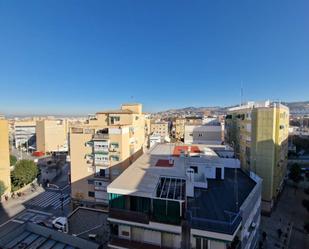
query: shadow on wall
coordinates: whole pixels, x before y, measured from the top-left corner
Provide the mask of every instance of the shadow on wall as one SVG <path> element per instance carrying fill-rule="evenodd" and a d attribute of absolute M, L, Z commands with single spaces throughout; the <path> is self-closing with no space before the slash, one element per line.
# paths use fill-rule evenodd
<path fill-rule="evenodd" d="M 275 144 L 273 140 L 269 140 L 259 141 L 256 146 L 251 147 L 250 153 L 251 157 L 251 162 L 247 162 L 246 169 L 251 170 L 263 179 L 262 189 L 263 211 L 266 214 L 271 211 L 282 191 L 284 186 L 284 181 L 287 173 L 288 151 L 288 139 L 286 139 L 280 144 Z M 271 173 L 271 168 L 273 170 Z"/>
<path fill-rule="evenodd" d="M 71 186 L 72 210 L 76 209 L 79 206 L 86 206 L 92 208 L 101 208 L 106 209 L 108 205 L 108 196 L 106 190 L 107 185 L 117 178 L 117 177 L 143 154 L 143 147 L 141 149 L 125 160 L 121 162 L 110 167 L 108 173 L 104 170 L 99 171 L 95 174 L 96 175 L 92 174 L 77 181 L 71 182 Z M 101 199 L 101 201 L 95 200 L 96 193 L 98 194 L 97 199 Z M 96 181 L 101 182 L 101 185 L 95 185 Z"/>

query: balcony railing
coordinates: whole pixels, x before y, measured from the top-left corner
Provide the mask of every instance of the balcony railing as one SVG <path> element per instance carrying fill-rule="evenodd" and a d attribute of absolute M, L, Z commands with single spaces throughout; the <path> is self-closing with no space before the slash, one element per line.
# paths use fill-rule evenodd
<path fill-rule="evenodd" d="M 93 177 L 101 180 L 109 181 L 110 179 L 110 175 L 108 174 L 103 175 L 99 173 L 95 173 Z"/>
<path fill-rule="evenodd" d="M 109 134 L 101 133 L 96 133 L 95 135 L 94 133 L 93 140 L 102 140 L 109 139 Z"/>
<path fill-rule="evenodd" d="M 98 166 L 107 167 L 111 164 L 110 163 L 109 161 L 102 161 L 94 160 L 94 166 Z"/>
<path fill-rule="evenodd" d="M 187 215 L 188 220 L 191 224 L 191 227 L 197 229 L 203 230 L 220 233 L 228 234 L 232 235 L 235 231 L 241 222 L 242 218 L 239 213 L 235 213 L 227 212 L 225 213 L 230 217 L 230 221 L 222 221 L 216 220 L 197 217 L 192 217 L 192 213 L 188 210 Z"/>
<path fill-rule="evenodd" d="M 149 224 L 149 215 L 141 212 L 139 212 L 128 210 L 113 208 L 111 208 L 109 212 L 109 217 L 121 220 L 136 222 L 145 224 Z"/>
<path fill-rule="evenodd" d="M 109 245 L 113 248 L 113 246 L 119 248 L 140 249 L 170 249 L 172 248 L 157 245 L 141 242 L 134 241 L 132 240 L 122 239 L 116 236 L 112 236 L 112 238 L 110 242 L 109 241 Z"/>

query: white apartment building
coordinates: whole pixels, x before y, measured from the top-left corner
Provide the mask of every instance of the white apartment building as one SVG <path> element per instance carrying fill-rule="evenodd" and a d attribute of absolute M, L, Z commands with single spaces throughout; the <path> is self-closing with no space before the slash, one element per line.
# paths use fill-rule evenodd
<path fill-rule="evenodd" d="M 245 249 L 253 249 L 257 245 L 260 220 L 261 198 L 261 179 L 251 172 L 249 176 L 240 169 L 240 163 L 238 159 L 222 157 L 220 155 L 226 148 L 225 146 L 211 148 L 204 145 L 193 145 L 157 144 L 147 153 L 143 155 L 129 167 L 106 188 L 109 195 L 109 221 L 111 225 L 111 240 L 108 247 L 116 249 L 147 248 L 216 249 L 226 249 L 230 248 Z M 216 153 L 218 149 L 221 153 Z"/>
<path fill-rule="evenodd" d="M 185 125 L 185 129 L 184 140 L 185 144 L 208 144 L 210 145 L 221 144 L 224 139 L 224 125 L 216 120 L 212 120 L 212 121 L 206 123 L 202 125 Z"/>
<path fill-rule="evenodd" d="M 25 143 L 27 148 L 28 145 L 29 147 L 29 142 L 30 142 L 34 143 L 35 139 L 36 131 L 36 121 L 34 120 L 24 120 L 26 121 L 20 120 L 22 121 L 15 121 L 14 124 L 14 133 L 15 147 L 17 148 L 22 147 Z M 29 141 L 32 140 L 33 138 L 33 141 Z"/>

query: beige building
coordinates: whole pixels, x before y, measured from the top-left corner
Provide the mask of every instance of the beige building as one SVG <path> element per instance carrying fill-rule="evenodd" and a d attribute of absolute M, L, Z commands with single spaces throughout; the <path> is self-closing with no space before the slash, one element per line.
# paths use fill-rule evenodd
<path fill-rule="evenodd" d="M 28 147 L 31 142 L 30 140 L 35 137 L 36 131 L 36 120 L 32 119 L 27 119 L 29 120 L 15 120 L 14 123 L 14 135 L 15 147 L 18 148 L 24 147 Z"/>
<path fill-rule="evenodd" d="M 169 123 L 165 121 L 152 121 L 150 125 L 151 129 L 151 134 L 153 134 L 160 135 L 162 138 L 169 137 Z"/>
<path fill-rule="evenodd" d="M 66 120 L 54 119 L 46 119 L 44 120 L 40 120 L 36 122 L 36 137 L 37 151 L 43 152 L 44 153 L 62 151 L 67 151 L 68 149 L 68 123 Z"/>
<path fill-rule="evenodd" d="M 226 117 L 225 137 L 227 142 L 233 145 L 238 156 L 241 162 L 242 168 L 247 171 L 254 171 L 263 179 L 262 198 L 262 210 L 267 213 L 271 212 L 273 205 L 282 189 L 287 167 L 288 140 L 289 120 L 289 108 L 278 103 L 272 103 L 267 101 L 262 103 L 254 102 L 249 102 L 248 104 L 230 109 L 229 113 Z"/>
<path fill-rule="evenodd" d="M 146 134 L 145 125 L 145 120 L 141 104 L 123 104 L 119 110 L 110 110 L 97 113 L 88 120 L 85 124 L 70 128 L 69 138 L 70 146 L 72 195 L 73 207 L 82 204 L 90 207 L 103 206 L 108 204 L 108 196 L 106 190 L 107 185 L 123 172 L 129 165 L 143 153 L 143 148 Z"/>
<path fill-rule="evenodd" d="M 181 140 L 184 141 L 185 131 L 185 125 L 202 125 L 203 121 L 204 120 L 200 117 L 187 117 L 185 118 L 177 118 L 175 122 L 175 137 L 177 140 Z"/>
<path fill-rule="evenodd" d="M 10 175 L 10 168 L 9 147 L 9 142 L 8 125 L 8 121 L 4 119 L 4 118 L 0 116 L 0 181 L 2 181 L 6 189 L 5 192 L 10 192 L 11 188 Z"/>

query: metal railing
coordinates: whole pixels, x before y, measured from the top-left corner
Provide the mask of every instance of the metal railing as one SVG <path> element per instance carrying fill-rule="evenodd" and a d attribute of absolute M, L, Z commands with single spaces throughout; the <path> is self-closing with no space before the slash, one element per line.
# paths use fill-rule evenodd
<path fill-rule="evenodd" d="M 110 208 L 109 213 L 109 217 L 112 218 L 129 221 L 141 223 L 145 224 L 149 224 L 149 215 L 141 212 L 138 212 L 129 210 L 114 208 Z"/>
<path fill-rule="evenodd" d="M 226 211 L 224 212 L 229 216 L 230 220 L 231 221 L 222 221 L 210 219 L 205 218 L 193 217 L 191 211 L 187 211 L 187 216 L 188 220 L 190 223 L 192 228 L 209 231 L 227 234 L 233 234 L 241 222 L 242 218 L 239 213 L 234 213 Z"/>
<path fill-rule="evenodd" d="M 95 135 L 94 133 L 93 139 L 96 140 L 100 140 L 103 139 L 101 140 L 109 139 L 109 134 L 101 133 L 96 133 Z"/>

